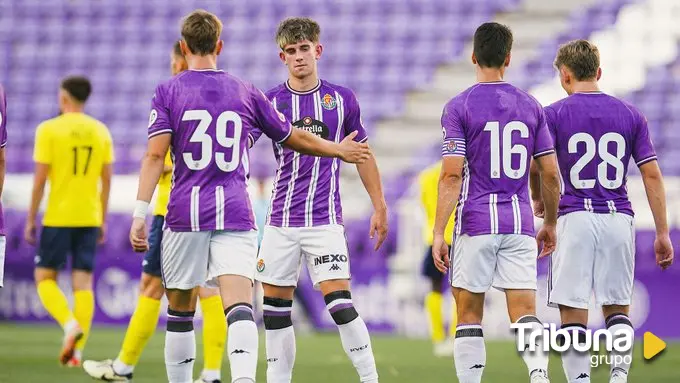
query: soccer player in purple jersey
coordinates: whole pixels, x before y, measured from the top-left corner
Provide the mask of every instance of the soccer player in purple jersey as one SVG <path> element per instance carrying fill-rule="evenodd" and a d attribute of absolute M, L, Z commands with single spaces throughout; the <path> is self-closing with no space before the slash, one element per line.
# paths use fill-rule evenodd
<path fill-rule="evenodd" d="M 655 251 L 657 264 L 664 270 L 673 262 L 673 252 L 668 227 L 664 184 L 645 118 L 634 106 L 600 91 L 597 84 L 601 74 L 598 48 L 586 40 L 575 40 L 560 47 L 555 62 L 562 86 L 569 96 L 545 108 L 549 129 L 554 141 L 562 182 L 557 230 L 559 243 L 552 257 L 552 271 L 549 283 L 549 303 L 559 306 L 563 328 L 583 334 L 588 320 L 588 306 L 592 292 L 606 319 L 606 326 L 612 333 L 629 332 L 632 338 L 634 330 L 628 316 L 634 281 L 635 228 L 632 208 L 627 196 L 626 179 L 628 165 L 631 157 L 640 170 L 656 227 Z M 588 352 L 581 353 L 571 350 L 562 354 L 564 369 L 569 383 L 590 383 L 590 361 Z M 626 383 L 630 365 L 625 358 L 612 358 L 610 383 Z M 543 206 L 539 193 L 533 193 L 536 215 L 542 215 Z M 538 175 L 532 171 L 532 189 L 538 190 Z"/>
<path fill-rule="evenodd" d="M 174 163 L 172 185 L 162 242 L 161 270 L 169 304 L 165 348 L 165 362 L 169 383 L 191 383 L 195 357 L 195 342 L 193 323 L 198 287 L 209 281 L 218 282 L 228 325 L 227 351 L 230 359 L 231 381 L 235 383 L 255 383 L 258 351 L 258 334 L 251 307 L 253 278 L 257 253 L 257 234 L 247 189 L 248 147 L 252 132 L 257 129 L 279 143 L 308 154 L 337 157 L 349 162 L 362 162 L 370 156 L 368 145 L 353 141 L 353 134 L 338 144 L 323 140 L 308 132 L 292 128 L 283 115 L 277 112 L 263 93 L 250 84 L 217 69 L 217 56 L 224 46 L 220 38 L 223 23 L 214 15 L 202 9 L 188 15 L 182 22 L 180 45 L 190 69 L 158 85 L 153 99 L 148 131 L 149 135 L 148 150 L 141 167 L 138 194 L 130 236 L 131 244 L 136 251 L 147 251 L 148 245 L 145 218 L 149 203 L 164 166 L 164 157 L 170 147 Z"/>
<path fill-rule="evenodd" d="M 256 278 L 263 283 L 264 297 L 264 319 L 266 331 L 267 379 L 269 383 L 291 382 L 296 350 L 291 315 L 294 291 L 297 284 L 301 265 L 306 265 L 314 285 L 321 290 L 329 313 L 338 327 L 343 347 L 357 371 L 361 382 L 379 382 L 369 334 L 366 325 L 353 306 L 350 290 L 349 256 L 342 219 L 342 210 L 339 191 L 339 162 L 335 159 L 301 155 L 285 148 L 275 142 L 273 146 L 278 165 L 269 213 L 260 250 Z M 289 18 L 279 24 L 276 40 L 281 50 L 279 55 L 289 72 L 288 81 L 266 92 L 268 97 L 276 108 L 288 118 L 298 130 L 309 131 L 329 142 L 339 142 L 344 138 L 356 133 L 355 140 L 365 142 L 367 138 L 356 97 L 350 89 L 319 79 L 317 64 L 324 48 L 319 42 L 320 28 L 317 22 L 308 18 Z M 379 249 L 387 234 L 387 210 L 376 160 L 371 156 L 368 161 L 357 165 L 357 169 L 374 207 L 370 228 L 370 235 L 379 234 L 374 248 Z"/>
<path fill-rule="evenodd" d="M 5 147 L 7 143 L 7 132 L 6 128 L 7 122 L 7 108 L 6 95 L 3 87 L 0 84 L 0 196 L 3 189 L 5 174 Z M 4 274 L 5 254 L 6 241 L 4 220 L 1 203 L 0 205 L 0 288 L 3 287 Z"/>
<path fill-rule="evenodd" d="M 444 273 L 450 264 L 451 280 L 459 318 L 454 344 L 454 360 L 459 383 L 480 383 L 486 361 L 486 354 L 481 324 L 486 291 L 492 286 L 505 292 L 510 320 L 514 323 L 530 324 L 533 330 L 525 332 L 523 358 L 527 366 L 532 383 L 547 383 L 548 353 L 543 351 L 531 352 L 526 348 L 531 334 L 543 332 L 543 326 L 535 314 L 537 240 L 543 243 L 542 256 L 554 250 L 556 217 L 559 194 L 559 179 L 554 151 L 541 105 L 527 93 L 503 81 L 503 74 L 510 61 L 512 34 L 508 27 L 495 23 L 484 23 L 475 31 L 472 60 L 476 67 L 478 83 L 452 99 L 444 108 L 442 119 L 444 138 L 442 153 L 443 165 L 440 176 L 437 209 L 434 228 L 433 257 L 437 268 Z M 532 209 L 528 191 L 530 156 L 535 158 L 541 172 L 546 216 L 543 227 L 535 240 Z M 455 205 L 457 209 L 451 260 L 444 237 L 445 228 Z"/>

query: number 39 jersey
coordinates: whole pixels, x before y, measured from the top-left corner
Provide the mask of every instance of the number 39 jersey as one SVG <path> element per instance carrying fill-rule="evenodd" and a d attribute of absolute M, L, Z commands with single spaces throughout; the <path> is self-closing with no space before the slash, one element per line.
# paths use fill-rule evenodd
<path fill-rule="evenodd" d="M 649 134 L 646 119 L 636 108 L 616 98 L 600 92 L 589 93 L 576 93 L 545 108 L 546 116 L 550 132 L 554 139 L 562 181 L 562 197 L 559 209 L 560 216 L 575 211 L 587 211 L 597 213 L 613 213 L 617 212 L 634 215 L 627 195 L 626 180 L 628 166 L 631 156 L 638 166 L 657 159 Z"/>
<path fill-rule="evenodd" d="M 256 129 L 270 137 L 273 141 L 281 143 L 289 137 L 292 128 L 283 115 L 277 112 L 263 93 L 250 84 L 222 71 L 214 70 L 188 70 L 159 85 L 153 98 L 148 130 L 149 138 L 161 134 L 172 134 L 171 153 L 174 164 L 172 184 L 165 224 L 173 231 L 201 231 L 222 230 L 247 231 L 255 228 L 254 217 L 247 189 L 249 144 L 253 139 L 251 133 Z"/>
<path fill-rule="evenodd" d="M 533 215 L 528 192 L 528 182 L 530 155 L 535 158 L 555 152 L 546 124 L 542 107 L 534 98 L 518 88 L 504 82 L 477 83 L 448 102 L 443 111 L 442 124 L 444 137 L 442 156 L 465 156 L 461 192 L 457 207 L 455 235 L 514 234 L 534 235 Z"/>

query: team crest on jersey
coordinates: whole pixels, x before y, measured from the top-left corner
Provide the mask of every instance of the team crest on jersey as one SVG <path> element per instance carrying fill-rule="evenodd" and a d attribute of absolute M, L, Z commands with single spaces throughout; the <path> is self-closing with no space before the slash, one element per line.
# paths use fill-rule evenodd
<path fill-rule="evenodd" d="M 335 99 L 331 95 L 327 93 L 323 97 L 321 101 L 321 104 L 323 108 L 327 110 L 331 110 L 335 109 L 337 104 Z"/>
<path fill-rule="evenodd" d="M 158 115 L 156 110 L 154 109 L 152 109 L 150 113 L 148 126 L 149 128 L 156 122 L 157 118 Z"/>
<path fill-rule="evenodd" d="M 265 263 L 263 259 L 259 259 L 257 262 L 257 266 L 256 267 L 258 272 L 263 272 L 265 269 Z"/>

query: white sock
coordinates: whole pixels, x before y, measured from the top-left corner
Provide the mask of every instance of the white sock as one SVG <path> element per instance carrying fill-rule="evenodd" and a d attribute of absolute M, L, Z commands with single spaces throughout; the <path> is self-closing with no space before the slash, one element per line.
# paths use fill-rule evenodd
<path fill-rule="evenodd" d="M 169 383 L 192 383 L 193 368 L 196 355 L 196 348 L 195 335 L 193 327 L 193 318 L 194 312 L 180 312 L 168 309 L 168 318 L 165 343 L 165 358 L 166 370 Z"/>
<path fill-rule="evenodd" d="M 115 359 L 113 363 L 113 368 L 116 373 L 120 375 L 127 375 L 133 373 L 134 369 L 134 366 L 131 366 L 124 363 L 118 359 Z"/>
<path fill-rule="evenodd" d="M 520 353 L 527 367 L 530 376 L 534 371 L 541 370 L 547 374 L 548 369 L 549 355 L 547 351 L 544 351 L 544 342 L 547 339 L 543 339 L 542 334 L 544 329 L 543 325 L 537 317 L 533 315 L 527 315 L 520 318 L 516 323 L 523 324 L 530 324 L 533 330 L 524 332 L 524 336 L 523 343 L 526 349 Z M 529 351 L 528 346 L 530 342 L 532 334 L 539 335 L 535 338 L 536 350 L 534 351 Z"/>
<path fill-rule="evenodd" d="M 201 374 L 201 378 L 206 381 L 211 382 L 215 381 L 216 380 L 221 380 L 221 371 L 219 370 L 212 370 L 204 369 Z"/>
<path fill-rule="evenodd" d="M 568 383 L 590 383 L 591 375 L 590 352 L 578 352 L 571 348 L 562 353 L 562 363 Z M 568 330 L 570 334 L 574 331 L 578 332 L 580 337 L 585 337 L 586 326 L 579 324 L 568 324 L 562 326 L 562 329 Z M 585 339 L 579 339 L 579 344 L 585 344 Z"/>
<path fill-rule="evenodd" d="M 245 303 L 239 303 L 230 307 L 225 310 L 226 318 L 228 325 L 227 350 L 229 357 L 232 383 L 246 383 L 255 382 L 258 356 L 258 330 L 253 318 L 253 312 L 251 306 Z"/>
<path fill-rule="evenodd" d="M 342 345 L 346 353 L 352 362 L 360 378 L 360 382 L 365 383 L 369 383 L 378 382 L 378 376 L 369 333 L 365 323 L 358 314 L 352 303 L 350 291 L 342 290 L 330 293 L 324 296 L 325 303 L 330 314 L 338 327 Z"/>
<path fill-rule="evenodd" d="M 292 300 L 287 300 L 276 298 L 264 297 L 263 304 L 263 314 L 265 327 L 266 343 L 267 367 L 267 383 L 290 383 L 292 380 L 292 375 L 296 354 L 296 343 L 294 329 L 292 325 L 291 313 L 292 309 Z"/>
<path fill-rule="evenodd" d="M 630 320 L 625 314 L 615 314 L 608 317 L 606 321 L 606 325 L 612 336 L 615 341 L 617 338 L 615 334 L 618 332 L 624 331 L 630 335 L 631 339 L 634 339 L 634 329 Z M 629 351 L 624 353 L 612 351 L 610 357 L 612 363 L 611 368 L 611 374 L 617 372 L 620 374 L 622 373 L 627 376 L 630 369 L 630 363 L 626 363 L 624 359 L 632 360 L 632 344 Z"/>
<path fill-rule="evenodd" d="M 457 326 L 454 344 L 454 362 L 459 383 L 480 383 L 486 362 L 486 352 L 482 329 L 481 325 L 467 325 L 463 324 Z"/>

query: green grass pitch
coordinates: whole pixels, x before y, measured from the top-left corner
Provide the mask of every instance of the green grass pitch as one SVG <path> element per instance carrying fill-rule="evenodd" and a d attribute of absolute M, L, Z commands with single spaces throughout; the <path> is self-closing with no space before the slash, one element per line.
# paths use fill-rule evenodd
<path fill-rule="evenodd" d="M 93 381 L 80 369 L 71 369 L 60 366 L 57 361 L 62 332 L 55 326 L 18 325 L 2 323 L 0 327 L 0 383 L 38 382 L 75 383 Z M 448 358 L 440 359 L 432 357 L 430 343 L 426 340 L 411 340 L 397 337 L 373 336 L 373 343 L 381 383 L 417 383 L 456 382 L 453 360 Z M 359 382 L 354 369 L 342 350 L 337 334 L 303 335 L 298 337 L 296 366 L 294 372 L 293 381 L 297 383 L 326 382 L 330 383 Z M 487 342 L 487 364 L 484 374 L 483 382 L 500 383 L 528 382 L 526 369 L 512 342 Z M 643 362 L 641 348 L 636 348 L 633 368 L 629 379 L 630 383 L 680 383 L 680 343 L 674 343 L 654 361 L 650 363 Z M 135 372 L 135 383 L 167 382 L 163 362 L 163 350 L 164 334 L 160 330 L 150 341 Z M 99 327 L 94 329 L 86 350 L 86 358 L 97 359 L 116 358 L 124 333 L 122 328 Z M 565 383 L 559 355 L 551 355 L 550 375 L 552 383 Z M 593 382 L 608 382 L 608 367 L 604 366 L 593 371 Z M 258 381 L 265 382 L 264 346 L 261 342 Z M 195 366 L 196 376 L 201 371 L 201 338 L 199 330 L 197 336 L 198 361 Z M 225 357 L 222 376 L 229 377 L 228 363 Z"/>

